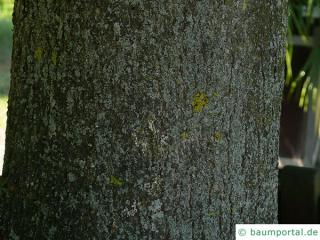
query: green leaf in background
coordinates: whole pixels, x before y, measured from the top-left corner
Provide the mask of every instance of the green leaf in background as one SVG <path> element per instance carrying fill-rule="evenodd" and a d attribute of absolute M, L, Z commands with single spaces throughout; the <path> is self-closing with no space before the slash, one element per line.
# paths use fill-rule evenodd
<path fill-rule="evenodd" d="M 313 31 L 314 27 L 314 19 L 313 14 L 315 11 L 320 9 L 320 0 L 308 0 L 304 1 L 292 0 L 289 1 L 288 16 L 289 14 L 288 22 L 288 41 L 286 49 L 286 84 L 289 88 L 288 98 L 290 99 L 294 96 L 297 98 L 299 107 L 303 108 L 306 112 L 308 110 L 308 106 L 312 105 L 312 109 L 315 109 L 315 103 L 317 100 L 317 90 L 320 83 L 320 39 L 318 31 Z M 305 63 L 302 68 L 298 70 L 298 72 L 294 77 L 294 72 L 292 68 L 292 64 L 294 52 L 294 31 L 296 35 L 298 35 L 302 45 L 311 46 L 311 51 Z"/>

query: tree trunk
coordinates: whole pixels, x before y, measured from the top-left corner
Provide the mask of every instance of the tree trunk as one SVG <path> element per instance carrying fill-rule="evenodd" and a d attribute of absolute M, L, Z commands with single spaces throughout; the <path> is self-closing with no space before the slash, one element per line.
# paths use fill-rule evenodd
<path fill-rule="evenodd" d="M 1 231 L 4 239 L 130 239 L 214 240 L 234 239 L 235 223 L 277 223 L 277 176 L 278 136 L 286 23 L 286 1 L 220 0 L 149 1 L 145 0 L 93 1 L 16 0 L 14 12 L 14 44 L 3 177 Z"/>

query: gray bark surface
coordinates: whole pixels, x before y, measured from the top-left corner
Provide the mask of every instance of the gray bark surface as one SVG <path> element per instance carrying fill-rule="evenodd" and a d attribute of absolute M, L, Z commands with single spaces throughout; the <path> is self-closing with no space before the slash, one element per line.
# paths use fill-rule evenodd
<path fill-rule="evenodd" d="M 149 1 L 145 0 L 89 1 L 16 0 L 14 12 L 14 44 L 6 139 L 6 148 L 2 180 L 1 231 L 3 239 L 67 239 L 172 240 L 213 240 L 234 239 L 235 223 L 277 223 L 277 169 L 279 122 L 286 29 L 286 2 L 281 0 L 259 0 Z"/>

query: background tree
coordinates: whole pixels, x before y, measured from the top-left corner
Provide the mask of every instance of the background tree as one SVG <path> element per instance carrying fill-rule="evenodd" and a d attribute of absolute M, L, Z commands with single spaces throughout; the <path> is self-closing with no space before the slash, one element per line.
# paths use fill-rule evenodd
<path fill-rule="evenodd" d="M 14 12 L 14 43 L 11 86 L 9 100 L 5 161 L 2 181 L 5 194 L 2 198 L 1 231 L 4 239 L 233 239 L 235 223 L 277 223 L 277 177 L 278 135 L 286 29 L 286 1 L 180 1 L 176 2 L 140 1 L 80 1 L 16 0 Z"/>

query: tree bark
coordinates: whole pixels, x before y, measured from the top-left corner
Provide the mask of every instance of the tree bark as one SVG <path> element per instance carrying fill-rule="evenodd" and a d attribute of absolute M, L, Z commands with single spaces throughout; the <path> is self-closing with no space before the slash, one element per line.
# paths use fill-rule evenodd
<path fill-rule="evenodd" d="M 277 170 L 279 122 L 286 30 L 286 1 L 218 0 L 149 1 L 145 0 L 87 1 L 15 0 L 14 13 L 14 44 L 3 177 L 1 231 L 4 239 L 132 239 L 213 240 L 234 239 L 235 223 L 277 223 Z"/>

